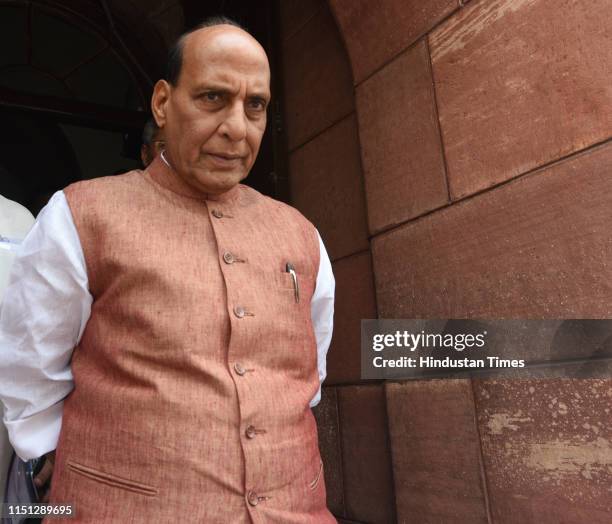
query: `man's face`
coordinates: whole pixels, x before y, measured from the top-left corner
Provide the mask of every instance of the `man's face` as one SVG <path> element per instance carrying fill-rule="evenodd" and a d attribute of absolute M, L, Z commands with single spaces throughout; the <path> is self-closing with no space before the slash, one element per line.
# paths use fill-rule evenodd
<path fill-rule="evenodd" d="M 179 175 L 193 187 L 204 193 L 216 195 L 229 190 L 247 176 L 257 156 L 266 124 L 266 108 L 270 99 L 270 75 L 268 61 L 263 49 L 251 36 L 235 27 L 223 25 L 200 30 L 187 36 L 184 46 L 181 73 L 176 85 L 172 86 L 163 81 L 157 83 L 153 97 L 153 111 L 165 135 L 167 159 Z"/>

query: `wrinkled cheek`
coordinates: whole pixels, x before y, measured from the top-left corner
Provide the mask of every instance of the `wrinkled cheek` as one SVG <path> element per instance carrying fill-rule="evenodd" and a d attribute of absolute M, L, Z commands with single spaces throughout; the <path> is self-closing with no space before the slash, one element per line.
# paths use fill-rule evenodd
<path fill-rule="evenodd" d="M 183 139 L 192 151 L 195 156 L 199 156 L 200 151 L 205 150 L 212 137 L 214 137 L 215 129 L 212 122 L 208 121 L 206 122 L 190 122 L 184 129 Z"/>
<path fill-rule="evenodd" d="M 198 138 L 197 134 L 186 132 L 181 136 L 179 136 L 180 144 L 181 156 L 190 163 L 197 163 L 203 155 L 202 151 L 203 149 L 204 141 Z"/>

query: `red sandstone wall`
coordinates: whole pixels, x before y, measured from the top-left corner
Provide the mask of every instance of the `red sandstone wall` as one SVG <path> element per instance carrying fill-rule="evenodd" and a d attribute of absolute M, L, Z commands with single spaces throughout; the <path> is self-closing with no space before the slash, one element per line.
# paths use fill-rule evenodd
<path fill-rule="evenodd" d="M 612 318 L 612 142 L 612 3 L 607 0 L 429 0 L 283 0 L 279 2 L 292 202 L 316 223 L 332 255 L 338 290 L 336 325 L 323 401 L 317 410 L 330 507 L 345 522 L 607 523 L 612 510 L 612 383 L 609 379 L 506 381 L 489 379 L 427 380 L 379 383 L 359 381 L 359 319 L 378 316 L 388 318 Z"/>

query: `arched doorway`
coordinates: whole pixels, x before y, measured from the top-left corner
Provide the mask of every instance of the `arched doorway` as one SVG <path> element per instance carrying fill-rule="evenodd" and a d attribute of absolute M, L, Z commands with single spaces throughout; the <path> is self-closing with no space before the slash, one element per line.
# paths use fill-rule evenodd
<path fill-rule="evenodd" d="M 117 8 L 105 1 L 95 2 L 41 1 L 0 1 L 0 12 L 0 194 L 20 202 L 36 214 L 53 192 L 76 180 L 108 175 L 138 167 L 138 146 L 153 84 L 162 70 L 166 44 L 146 18 L 131 35 L 125 28 L 139 15 L 136 9 Z M 182 18 L 177 23 L 176 34 L 182 29 Z"/>
<path fill-rule="evenodd" d="M 23 204 L 36 214 L 52 193 L 77 180 L 121 173 L 140 166 L 139 151 L 142 128 L 147 118 L 153 85 L 163 75 L 168 47 L 184 29 L 195 26 L 205 17 L 223 12 L 246 25 L 267 48 L 273 63 L 271 28 L 271 3 L 267 0 L 256 6 L 245 1 L 203 2 L 188 0 L 151 0 L 147 2 L 110 0 L 0 0 L 0 189 L 0 194 Z M 277 113 L 271 113 L 267 132 L 257 161 L 246 183 L 267 194 L 286 200 L 282 161 L 278 153 Z"/>

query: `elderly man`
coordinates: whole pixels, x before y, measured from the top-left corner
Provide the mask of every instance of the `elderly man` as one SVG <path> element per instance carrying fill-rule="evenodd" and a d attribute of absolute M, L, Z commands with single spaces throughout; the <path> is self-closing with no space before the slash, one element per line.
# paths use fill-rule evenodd
<path fill-rule="evenodd" d="M 75 504 L 77 522 L 318 523 L 336 522 L 326 507 L 324 482 L 312 406 L 319 400 L 332 324 L 334 283 L 330 263 L 316 229 L 295 210 L 240 184 L 254 164 L 266 125 L 266 109 L 270 100 L 270 73 L 265 51 L 248 33 L 226 21 L 215 20 L 182 37 L 171 53 L 167 77 L 156 84 L 152 100 L 153 115 L 166 136 L 166 150 L 145 170 L 78 183 L 55 195 L 24 242 L 2 312 L 0 392 L 7 405 L 5 420 L 15 449 L 24 460 L 57 449 L 50 502 Z"/>

